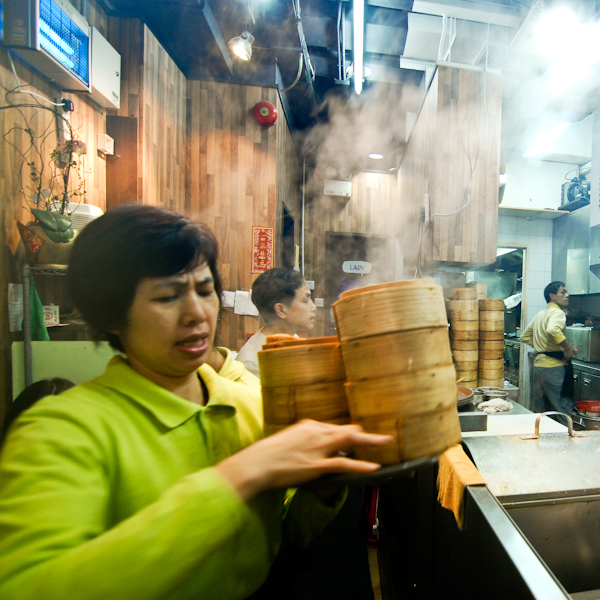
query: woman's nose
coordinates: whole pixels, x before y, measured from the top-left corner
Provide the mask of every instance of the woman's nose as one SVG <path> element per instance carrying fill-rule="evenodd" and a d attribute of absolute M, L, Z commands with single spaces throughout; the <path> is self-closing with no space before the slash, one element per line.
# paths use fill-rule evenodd
<path fill-rule="evenodd" d="M 206 320 L 206 310 L 202 298 L 194 292 L 186 295 L 184 306 L 184 311 L 183 316 L 186 323 L 193 322 L 200 322 Z"/>

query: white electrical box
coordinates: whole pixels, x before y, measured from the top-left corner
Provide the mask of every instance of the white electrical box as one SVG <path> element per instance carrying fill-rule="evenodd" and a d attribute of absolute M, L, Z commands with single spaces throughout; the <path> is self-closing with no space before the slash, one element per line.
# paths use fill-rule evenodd
<path fill-rule="evenodd" d="M 352 196 L 352 181 L 328 180 L 324 180 L 324 195 L 330 195 L 348 197 Z"/>
<path fill-rule="evenodd" d="M 114 155 L 114 139 L 107 134 L 97 134 L 97 149 L 102 153 L 108 155 Z"/>
<path fill-rule="evenodd" d="M 102 107 L 106 108 L 119 109 L 120 105 L 121 63 L 121 56 L 100 33 L 95 27 L 92 27 L 91 45 L 92 49 L 91 84 L 92 89 L 91 94 L 91 98 Z"/>

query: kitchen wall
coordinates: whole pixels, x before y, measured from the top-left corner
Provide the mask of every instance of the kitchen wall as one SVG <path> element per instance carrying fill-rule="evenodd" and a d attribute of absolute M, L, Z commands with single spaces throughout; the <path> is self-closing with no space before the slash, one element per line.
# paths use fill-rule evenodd
<path fill-rule="evenodd" d="M 561 199 L 561 192 L 562 186 L 567 180 L 565 176 L 569 173 L 569 180 L 578 174 L 578 166 L 573 164 L 545 161 L 523 158 L 506 165 L 507 181 L 501 205 L 511 207 L 559 209 Z"/>
<path fill-rule="evenodd" d="M 8 51 L 0 46 L 0 83 L 2 87 L 0 102 L 0 131 L 3 135 L 0 139 L 0 279 L 2 283 L 0 289 L 0 423 L 8 400 L 11 396 L 11 342 L 22 338 L 20 333 L 10 334 L 8 325 L 7 282 L 21 283 L 21 265 L 26 260 L 16 224 L 17 219 L 26 222 L 31 221 L 31 215 L 26 208 L 27 201 L 22 192 L 26 179 L 21 179 L 22 156 L 19 151 L 27 147 L 27 135 L 21 130 L 26 125 L 18 109 L 3 109 L 10 104 L 25 104 L 34 106 L 20 109 L 27 118 L 32 118 L 32 127 L 39 135 L 48 128 L 49 135 L 42 147 L 45 161 L 57 143 L 54 131 L 54 116 L 50 111 L 38 108 L 36 102 L 52 107 L 38 98 L 22 93 L 6 93 L 18 87 L 9 59 Z M 61 97 L 70 97 L 74 102 L 75 110 L 71 117 L 73 129 L 87 146 L 87 154 L 82 157 L 82 167 L 85 172 L 85 202 L 105 209 L 106 171 L 106 160 L 97 154 L 96 135 L 105 132 L 105 114 L 76 94 L 61 93 Z M 14 66 L 22 88 L 39 94 L 54 101 L 60 90 L 13 55 Z M 105 36 L 107 29 L 107 16 L 94 0 L 86 2 L 88 20 Z M 73 1 L 74 6 L 80 11 L 81 3 Z"/>
<path fill-rule="evenodd" d="M 429 195 L 430 213 L 438 215 L 423 232 L 422 250 L 424 263 L 442 266 L 451 263 L 469 263 L 490 264 L 496 261 L 495 237 L 497 232 L 498 178 L 500 167 L 501 78 L 499 73 L 485 73 L 480 70 L 438 66 L 413 132 L 400 169 L 400 197 L 408 199 L 420 211 L 425 193 Z"/>
<path fill-rule="evenodd" d="M 526 326 L 536 314 L 545 308 L 547 304 L 543 295 L 543 291 L 547 284 L 552 281 L 552 220 L 539 218 L 531 220 L 521 217 L 514 217 L 500 216 L 498 230 L 498 247 L 518 247 L 527 249 L 523 271 L 524 281 L 524 295 L 522 305 L 522 329 Z M 530 384 L 525 349 L 521 350 L 521 403 L 528 407 Z"/>
<path fill-rule="evenodd" d="M 282 109 L 276 89 L 205 81 L 189 81 L 187 91 L 187 136 L 189 166 L 186 183 L 186 208 L 190 215 L 208 224 L 214 231 L 220 244 L 220 262 L 225 290 L 249 290 L 258 273 L 252 273 L 252 227 L 274 227 L 279 237 L 275 249 L 276 257 L 281 250 L 282 202 L 286 204 L 296 223 L 296 245 L 300 244 L 300 190 L 301 176 L 300 163 Z M 232 308 L 223 308 L 218 339 L 221 344 L 237 351 L 245 341 L 247 334 L 255 332 L 259 326 L 259 318 L 234 315 Z M 270 128 L 259 125 L 252 115 L 253 107 L 260 101 L 269 101 L 278 108 L 279 119 Z"/>
<path fill-rule="evenodd" d="M 397 179 L 394 175 L 374 173 L 360 173 L 352 178 L 352 194 L 351 198 L 328 196 L 317 194 L 311 196 L 306 208 L 306 224 L 305 279 L 316 281 L 313 297 L 322 298 L 326 295 L 325 266 L 325 250 L 326 232 L 341 232 L 389 236 L 389 255 L 383 259 L 394 265 L 396 257 L 394 252 L 396 236 L 402 229 L 401 239 L 403 246 L 415 248 L 418 242 L 418 223 L 414 222 L 412 229 L 407 226 L 411 222 L 405 217 L 411 205 L 407 199 L 398 198 Z M 331 327 L 328 308 L 318 308 L 314 336 L 335 335 L 335 331 Z M 406 273 L 398 279 L 410 277 Z"/>
<path fill-rule="evenodd" d="M 187 83 L 186 78 L 147 26 L 139 20 L 111 17 L 109 21 L 108 40 L 122 57 L 121 105 L 119 110 L 109 110 L 108 114 L 116 119 L 108 121 L 115 128 L 117 134 L 121 133 L 119 123 L 133 121 L 137 134 L 135 144 L 127 145 L 133 152 L 128 154 L 120 135 L 115 135 L 118 158 L 111 159 L 107 177 L 121 177 L 112 171 L 123 167 L 123 161 L 137 179 L 135 195 L 122 194 L 118 199 L 109 196 L 107 200 L 111 208 L 121 203 L 134 201 L 186 213 L 185 196 L 186 147 L 186 113 Z"/>
<path fill-rule="evenodd" d="M 528 324 L 535 314 L 547 306 L 543 296 L 543 291 L 547 284 L 552 281 L 552 220 L 536 219 L 530 221 L 523 217 L 513 217 L 499 216 L 498 247 L 527 247 L 527 262 L 525 266 L 528 270 L 524 272 L 525 284 L 525 293 L 527 305 L 527 310 L 524 315 L 524 319 Z"/>

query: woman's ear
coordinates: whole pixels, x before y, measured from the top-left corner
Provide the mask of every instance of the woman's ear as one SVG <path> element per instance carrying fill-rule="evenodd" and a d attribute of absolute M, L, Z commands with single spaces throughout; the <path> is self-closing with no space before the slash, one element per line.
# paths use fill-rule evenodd
<path fill-rule="evenodd" d="M 287 308 L 285 304 L 283 303 L 277 303 L 273 306 L 273 310 L 279 319 L 286 319 L 287 317 L 286 308 Z"/>

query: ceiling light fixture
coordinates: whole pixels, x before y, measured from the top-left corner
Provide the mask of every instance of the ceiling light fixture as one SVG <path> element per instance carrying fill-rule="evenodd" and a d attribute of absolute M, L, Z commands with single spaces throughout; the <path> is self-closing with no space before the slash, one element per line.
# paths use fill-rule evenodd
<path fill-rule="evenodd" d="M 371 153 L 367 156 L 372 159 L 379 160 L 383 158 L 383 155 L 379 153 Z"/>
<path fill-rule="evenodd" d="M 362 93 L 363 79 L 364 37 L 364 6 L 365 0 L 353 0 L 353 51 L 354 73 L 354 87 L 357 94 Z"/>
<path fill-rule="evenodd" d="M 254 36 L 247 31 L 243 31 L 241 35 L 233 38 L 228 42 L 228 46 L 234 54 L 242 60 L 249 61 L 252 56 L 252 44 L 255 40 Z"/>

